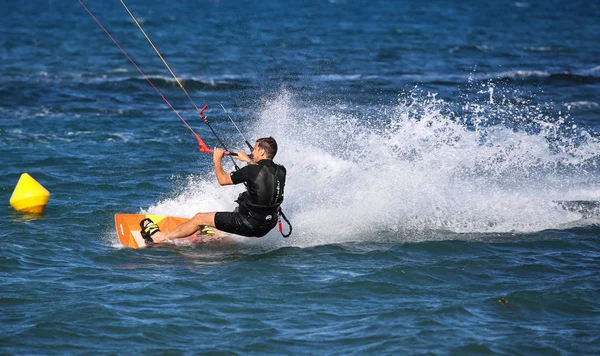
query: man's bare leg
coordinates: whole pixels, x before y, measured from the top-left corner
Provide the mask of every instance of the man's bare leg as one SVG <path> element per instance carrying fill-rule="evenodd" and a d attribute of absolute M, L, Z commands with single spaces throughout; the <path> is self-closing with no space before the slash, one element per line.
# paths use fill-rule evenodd
<path fill-rule="evenodd" d="M 171 239 L 187 237 L 193 234 L 199 230 L 201 226 L 209 226 L 214 227 L 214 220 L 215 212 L 208 213 L 197 213 L 194 217 L 187 221 L 179 225 L 174 229 L 168 232 L 157 232 L 151 237 L 156 243 Z"/>

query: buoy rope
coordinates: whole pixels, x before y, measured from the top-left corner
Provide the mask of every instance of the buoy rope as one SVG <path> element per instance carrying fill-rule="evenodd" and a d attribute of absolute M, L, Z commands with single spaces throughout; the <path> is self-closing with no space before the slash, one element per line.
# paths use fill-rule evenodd
<path fill-rule="evenodd" d="M 77 0 L 82 6 L 95 21 L 99 26 L 108 36 L 127 58 L 148 82 L 167 104 L 176 114 L 184 124 L 195 136 L 200 147 L 200 151 L 205 152 L 210 151 L 204 142 L 200 137 L 190 126 L 181 115 L 166 98 L 148 77 L 136 63 L 119 44 L 114 38 L 108 31 L 85 5 L 81 0 Z"/>

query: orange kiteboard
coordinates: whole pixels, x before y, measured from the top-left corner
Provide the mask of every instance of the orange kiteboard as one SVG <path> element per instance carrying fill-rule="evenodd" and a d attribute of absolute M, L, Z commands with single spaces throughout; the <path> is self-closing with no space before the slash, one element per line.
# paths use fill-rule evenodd
<path fill-rule="evenodd" d="M 138 214 L 116 214 L 115 217 L 116 230 L 120 241 L 123 245 L 133 248 L 142 248 L 147 247 L 141 234 L 140 222 L 145 218 L 149 218 L 157 224 L 161 231 L 170 231 L 180 224 L 189 220 L 186 218 L 167 216 Z M 187 237 L 165 241 L 164 243 L 180 245 L 194 245 L 204 243 L 209 243 L 224 242 L 230 239 L 225 237 L 225 233 L 211 227 L 206 227 L 198 232 Z"/>

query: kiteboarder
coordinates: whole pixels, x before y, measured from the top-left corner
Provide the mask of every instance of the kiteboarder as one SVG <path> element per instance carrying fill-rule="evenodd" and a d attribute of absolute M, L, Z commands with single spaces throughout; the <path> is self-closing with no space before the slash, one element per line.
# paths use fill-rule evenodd
<path fill-rule="evenodd" d="M 273 161 L 278 149 L 276 140 L 270 136 L 256 140 L 251 157 L 243 151 L 237 151 L 235 157 L 248 165 L 228 175 L 223 169 L 221 161 L 226 151 L 215 147 L 213 154 L 214 167 L 218 183 L 223 186 L 244 183 L 246 187 L 246 191 L 240 194 L 236 201 L 239 206 L 232 212 L 216 212 L 198 213 L 188 221 L 167 232 L 160 231 L 159 227 L 149 217 L 140 222 L 141 234 L 147 244 L 157 243 L 167 240 L 186 237 L 200 231 L 206 226 L 214 227 L 219 230 L 233 234 L 251 237 L 262 237 L 277 225 L 280 208 L 283 198 L 286 176 L 286 169 L 281 165 L 275 164 Z"/>

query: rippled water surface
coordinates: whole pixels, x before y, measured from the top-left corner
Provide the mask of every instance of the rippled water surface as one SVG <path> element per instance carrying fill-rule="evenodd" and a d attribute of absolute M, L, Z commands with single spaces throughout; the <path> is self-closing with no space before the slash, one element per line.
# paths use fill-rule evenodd
<path fill-rule="evenodd" d="M 210 156 L 199 152 L 195 137 L 77 1 L 34 1 L 7 4 L 0 18 L 0 157 L 4 173 L 0 191 L 5 203 L 0 219 L 0 353 L 5 354 L 523 354 L 600 354 L 600 100 L 599 4 L 581 1 L 476 2 L 320 1 L 309 3 L 195 1 L 128 1 L 129 7 L 197 105 L 209 104 L 208 117 L 229 149 L 244 149 L 245 143 L 219 104 L 224 107 L 248 140 L 273 135 L 281 148 L 275 160 L 289 169 L 283 209 L 295 228 L 287 240 L 274 231 L 263 239 L 240 238 L 227 245 L 163 246 L 140 250 L 121 247 L 114 229 L 114 213 L 147 213 L 188 217 L 199 211 L 231 210 L 241 188 L 217 186 Z M 119 1 L 82 1 L 210 148 L 219 143 Z M 7 203 L 21 174 L 28 172 L 52 193 L 43 216 L 18 214 Z"/>

